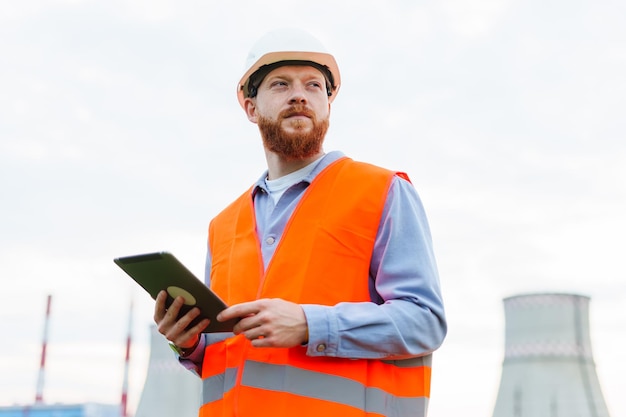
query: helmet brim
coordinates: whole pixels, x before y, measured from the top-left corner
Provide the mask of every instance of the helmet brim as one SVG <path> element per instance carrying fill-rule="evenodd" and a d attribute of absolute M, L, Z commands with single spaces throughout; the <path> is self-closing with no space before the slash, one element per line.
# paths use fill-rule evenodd
<path fill-rule="evenodd" d="M 282 61 L 306 61 L 313 62 L 328 68 L 333 77 L 334 84 L 331 88 L 333 94 L 329 96 L 329 102 L 333 101 L 337 94 L 341 83 L 340 75 L 338 66 L 333 56 L 327 53 L 316 52 L 282 51 L 280 52 L 273 52 L 265 54 L 258 59 L 248 70 L 243 76 L 239 82 L 237 88 L 237 94 L 238 100 L 242 108 L 244 108 L 245 97 L 248 97 L 248 85 L 250 76 L 263 66 L 278 63 Z"/>

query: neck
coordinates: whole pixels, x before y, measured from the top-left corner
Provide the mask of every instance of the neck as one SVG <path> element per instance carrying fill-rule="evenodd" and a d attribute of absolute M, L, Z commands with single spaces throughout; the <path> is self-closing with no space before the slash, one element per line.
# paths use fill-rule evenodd
<path fill-rule="evenodd" d="M 303 168 L 318 159 L 325 154 L 322 149 L 316 154 L 306 158 L 300 159 L 289 159 L 272 152 L 266 149 L 265 151 L 268 168 L 268 180 L 274 180 L 289 174 Z"/>

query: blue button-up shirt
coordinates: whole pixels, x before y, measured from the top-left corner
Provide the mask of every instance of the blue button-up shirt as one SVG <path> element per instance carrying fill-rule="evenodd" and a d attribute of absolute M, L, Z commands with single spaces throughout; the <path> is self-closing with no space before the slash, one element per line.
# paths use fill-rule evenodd
<path fill-rule="evenodd" d="M 400 359 L 428 354 L 438 348 L 444 339 L 447 329 L 438 275 L 427 218 L 416 190 L 409 182 L 399 177 L 394 177 L 389 190 L 378 230 L 369 271 L 369 289 L 371 302 L 345 302 L 332 306 L 303 304 L 309 333 L 307 355 L 314 356 L 378 359 Z M 265 183 L 266 171 L 251 190 L 255 209 L 257 232 L 266 269 L 282 236 L 285 226 L 307 187 L 320 172 L 343 155 L 339 152 L 330 152 L 318 161 L 312 171 L 299 182 L 289 187 L 275 204 Z M 225 334 L 205 334 L 196 350 L 188 357 L 181 360 L 186 366 L 199 372 L 205 345 L 226 338 Z M 205 281 L 210 286 L 210 250 L 207 257 Z"/>

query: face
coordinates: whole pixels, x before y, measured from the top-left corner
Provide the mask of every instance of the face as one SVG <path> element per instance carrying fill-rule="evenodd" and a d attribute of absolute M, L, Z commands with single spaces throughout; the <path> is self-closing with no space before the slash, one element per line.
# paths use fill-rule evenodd
<path fill-rule="evenodd" d="M 313 67 L 303 66 L 284 66 L 275 69 L 267 75 L 259 86 L 257 95 L 254 99 L 246 98 L 245 107 L 249 120 L 258 124 L 265 146 L 268 150 L 288 159 L 303 159 L 316 155 L 321 152 L 323 140 L 329 125 L 330 106 L 326 89 L 325 79 L 321 72 Z"/>

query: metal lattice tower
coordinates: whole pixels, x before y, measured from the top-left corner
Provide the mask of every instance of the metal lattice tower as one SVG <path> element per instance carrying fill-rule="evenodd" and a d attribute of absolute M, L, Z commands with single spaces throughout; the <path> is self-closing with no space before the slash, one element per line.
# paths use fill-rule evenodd
<path fill-rule="evenodd" d="M 506 331 L 505 336 L 505 354 L 500 385 L 493 417 L 609 417 L 596 372 L 592 353 L 589 323 L 589 297 L 571 294 L 541 293 L 512 296 L 504 299 Z"/>

